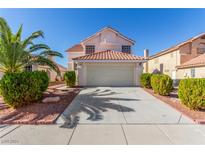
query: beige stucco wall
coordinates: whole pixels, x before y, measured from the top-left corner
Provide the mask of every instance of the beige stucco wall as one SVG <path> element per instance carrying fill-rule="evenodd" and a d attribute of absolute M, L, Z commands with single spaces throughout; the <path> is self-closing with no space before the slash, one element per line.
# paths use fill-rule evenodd
<path fill-rule="evenodd" d="M 112 50 L 121 51 L 122 45 L 131 45 L 132 47 L 132 43 L 129 41 L 121 37 L 112 31 L 108 29 L 109 30 L 106 30 L 101 33 L 95 37 L 91 39 L 90 39 L 82 44 L 85 48 L 86 45 L 95 45 L 95 50 L 97 51 L 108 50 Z"/>
<path fill-rule="evenodd" d="M 85 52 L 68 52 L 68 70 L 73 70 L 74 68 L 74 64 L 72 58 L 73 58 L 85 55 Z"/>
<path fill-rule="evenodd" d="M 57 77 L 57 73 L 54 71 L 45 66 L 35 66 L 32 68 L 34 70 L 44 71 L 47 72 L 50 79 L 50 81 L 56 81 L 56 76 L 59 81 L 60 80 L 62 79 L 58 76 L 59 77 Z M 63 77 L 63 76 L 66 71 L 67 70 L 61 70 L 63 69 L 59 68 L 60 69 L 61 77 Z M 35 67 L 35 69 L 33 68 Z"/>
<path fill-rule="evenodd" d="M 155 70 L 159 70 L 160 72 L 160 65 L 163 66 L 163 72 L 161 72 L 170 76 L 172 75 L 172 71 L 174 71 L 177 69 L 175 68 L 178 64 L 179 66 L 180 61 L 179 50 L 176 50 L 172 52 L 155 58 L 151 59 L 147 62 L 148 64 L 148 72 L 151 73 L 155 71 Z"/>
<path fill-rule="evenodd" d="M 39 71 L 43 71 L 47 72 L 50 79 L 50 81 L 55 81 L 56 75 L 57 74 L 52 71 L 46 68 L 42 67 L 37 67 L 36 71 L 37 69 Z"/>
<path fill-rule="evenodd" d="M 186 68 L 182 69 L 178 69 L 177 72 L 177 78 L 180 79 L 187 78 L 191 78 L 191 68 Z M 195 78 L 205 78 L 205 66 L 201 67 L 196 67 L 195 70 Z"/>

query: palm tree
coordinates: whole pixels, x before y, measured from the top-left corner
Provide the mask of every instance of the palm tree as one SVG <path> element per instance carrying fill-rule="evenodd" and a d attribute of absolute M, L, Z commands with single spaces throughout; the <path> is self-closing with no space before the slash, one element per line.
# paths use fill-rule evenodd
<path fill-rule="evenodd" d="M 24 39 L 22 39 L 22 24 L 19 28 L 16 34 L 12 33 L 11 29 L 4 18 L 0 17 L 0 71 L 5 73 L 10 72 L 17 72 L 21 71 L 25 69 L 25 67 L 35 64 L 48 66 L 51 69 L 57 72 L 58 76 L 60 73 L 58 66 L 53 61 L 49 59 L 50 56 L 54 56 L 63 57 L 62 54 L 56 51 L 51 50 L 46 44 L 36 44 L 35 45 L 34 40 L 40 37 L 44 38 L 43 32 L 41 31 L 37 31 L 33 33 L 28 37 Z"/>

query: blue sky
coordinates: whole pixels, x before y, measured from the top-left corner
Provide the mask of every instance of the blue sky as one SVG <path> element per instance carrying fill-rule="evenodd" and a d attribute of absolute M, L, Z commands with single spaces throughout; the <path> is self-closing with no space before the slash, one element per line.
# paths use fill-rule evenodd
<path fill-rule="evenodd" d="M 23 24 L 23 32 L 24 37 L 37 30 L 42 30 L 45 34 L 45 39 L 39 40 L 49 45 L 53 49 L 59 51 L 64 54 L 64 59 L 56 58 L 57 62 L 67 67 L 67 55 L 65 50 L 75 44 L 106 26 L 110 26 L 116 29 L 126 36 L 135 40 L 134 53 L 137 55 L 143 55 L 143 51 L 146 47 L 150 50 L 150 54 L 153 54 L 162 50 L 170 47 L 193 36 L 197 35 L 205 31 L 205 9 L 0 9 L 0 16 L 6 19 L 13 30 L 15 32 L 20 24 Z"/>

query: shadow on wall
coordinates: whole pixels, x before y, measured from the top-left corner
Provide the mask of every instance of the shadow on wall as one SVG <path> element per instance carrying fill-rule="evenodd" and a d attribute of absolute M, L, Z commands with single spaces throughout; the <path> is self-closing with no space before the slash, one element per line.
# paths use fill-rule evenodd
<path fill-rule="evenodd" d="M 112 96 L 112 95 L 117 94 L 121 94 L 112 91 L 108 89 L 103 90 L 97 89 L 95 91 L 83 94 L 79 94 L 77 99 L 78 99 L 75 104 L 71 104 L 69 108 L 68 114 L 63 117 L 65 121 L 65 123 L 60 127 L 72 128 L 76 126 L 79 123 L 80 117 L 77 115 L 82 112 L 87 114 L 88 115 L 87 120 L 94 121 L 103 120 L 103 112 L 107 112 L 109 110 L 107 109 L 115 110 L 121 112 L 134 112 L 135 110 L 131 108 L 121 105 L 116 102 L 117 103 L 109 103 L 112 101 L 140 101 L 137 99 L 129 99 L 113 97 Z M 111 96 L 111 97 L 109 97 L 107 96 Z M 105 96 L 106 96 L 106 97 L 102 97 Z"/>

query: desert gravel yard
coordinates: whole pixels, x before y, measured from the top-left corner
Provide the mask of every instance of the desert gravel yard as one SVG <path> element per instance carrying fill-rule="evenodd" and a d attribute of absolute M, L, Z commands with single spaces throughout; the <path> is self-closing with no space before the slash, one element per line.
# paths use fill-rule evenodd
<path fill-rule="evenodd" d="M 144 89 L 133 87 L 128 88 L 124 87 L 97 87 L 95 88 L 83 88 L 81 91 L 58 119 L 57 124 L 49 125 L 0 125 L 0 144 L 92 144 L 152 144 L 205 144 L 205 126 L 196 124 L 176 110 L 143 90 Z"/>
<path fill-rule="evenodd" d="M 39 101 L 40 102 L 35 102 L 29 105 L 15 109 L 11 107 L 4 103 L 4 102 L 1 96 L 0 99 L 0 124 L 53 124 L 57 118 L 65 109 L 79 92 L 81 90 L 78 88 L 68 88 L 64 91 L 56 89 L 56 87 L 59 87 L 59 86 L 52 86 L 55 87 L 55 88 L 51 88 L 51 87 L 45 92 L 43 98 L 50 97 L 59 97 L 61 101 L 55 102 L 46 102 L 46 103 Z M 66 86 L 64 85 L 63 85 L 64 88 Z M 60 87 L 63 87 L 62 86 L 61 84 Z"/>

